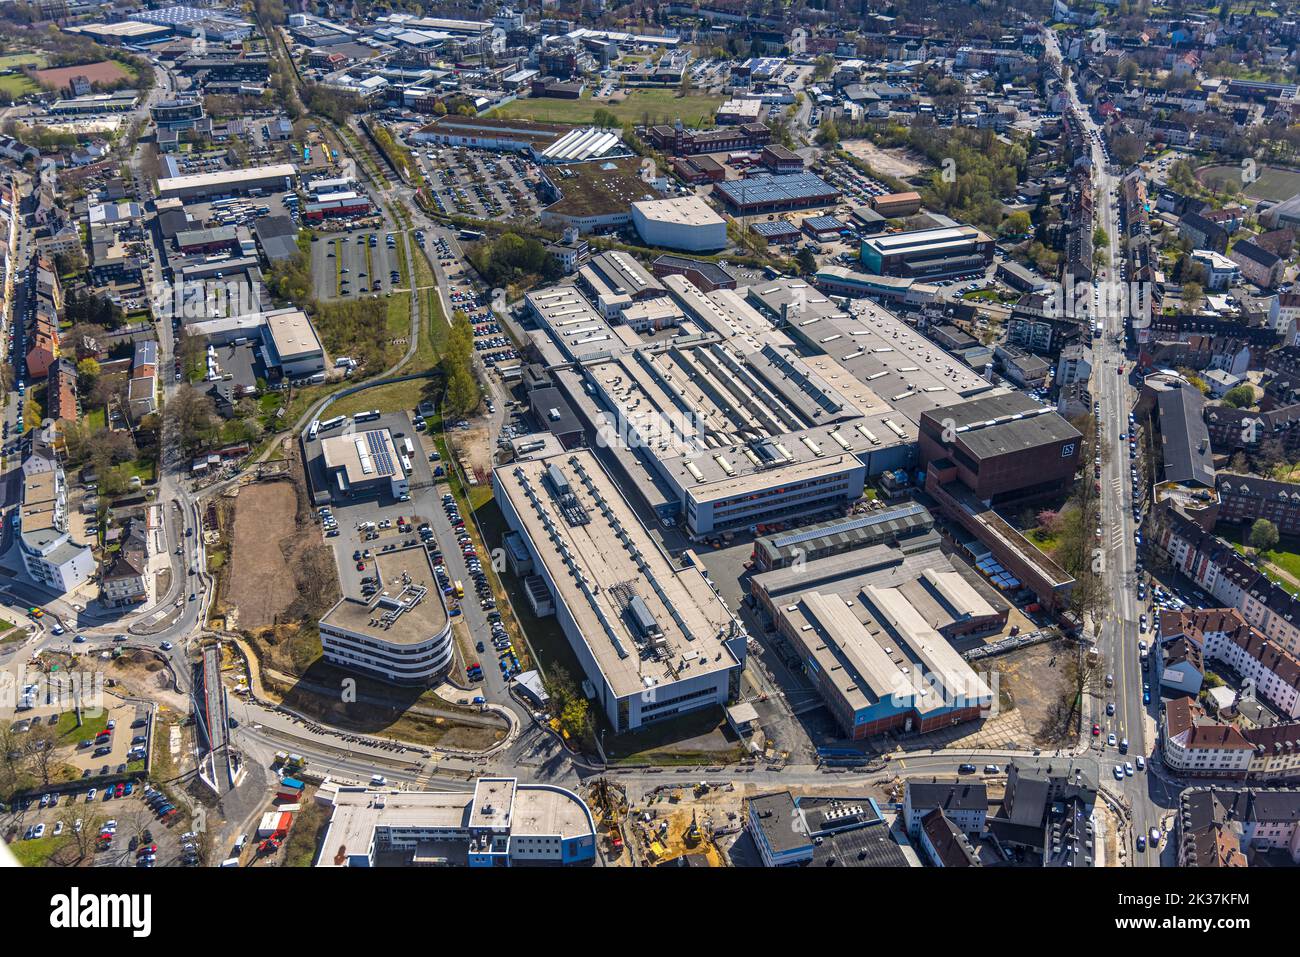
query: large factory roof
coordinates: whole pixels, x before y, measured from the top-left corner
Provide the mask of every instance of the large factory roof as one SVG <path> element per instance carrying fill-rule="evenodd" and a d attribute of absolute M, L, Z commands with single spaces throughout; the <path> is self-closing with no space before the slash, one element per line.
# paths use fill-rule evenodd
<path fill-rule="evenodd" d="M 936 629 L 966 620 L 998 614 L 997 597 L 985 594 L 952 566 L 934 536 L 904 548 L 883 544 L 809 562 L 797 569 L 788 568 L 757 575 L 754 585 L 767 595 L 789 626 L 786 633 L 796 635 L 855 711 L 866 708 L 897 693 L 917 694 L 916 706 L 923 713 L 951 705 L 956 698 L 980 698 L 992 695 L 986 685 Z M 943 694 L 919 679 L 922 675 L 936 677 Z"/>
<path fill-rule="evenodd" d="M 725 642 L 733 636 L 734 618 L 697 568 L 678 569 L 658 547 L 591 451 L 582 449 L 556 456 L 506 464 L 495 469 L 495 480 L 521 524 L 576 625 L 606 680 L 618 697 L 648 692 L 655 687 L 737 666 L 738 662 Z"/>

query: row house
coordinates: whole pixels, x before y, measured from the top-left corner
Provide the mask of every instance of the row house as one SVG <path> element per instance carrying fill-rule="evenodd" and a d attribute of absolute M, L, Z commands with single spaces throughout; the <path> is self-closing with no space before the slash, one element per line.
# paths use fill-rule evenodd
<path fill-rule="evenodd" d="M 1164 702 L 1159 729 L 1163 761 L 1167 769 L 1181 776 L 1245 780 L 1255 749 L 1234 725 L 1221 723 L 1208 717 L 1203 709 L 1191 697 L 1177 697 Z"/>
<path fill-rule="evenodd" d="M 1204 414 L 1213 450 L 1218 454 L 1230 456 L 1239 451 L 1250 453 L 1258 449 L 1263 442 L 1278 441 L 1287 455 L 1300 451 L 1300 402 L 1286 405 L 1263 411 L 1255 411 L 1218 405 L 1207 405 Z"/>
<path fill-rule="evenodd" d="M 1269 579 L 1226 542 L 1210 533 L 1166 502 L 1153 513 L 1156 530 L 1154 541 L 1169 557 L 1176 570 L 1180 571 L 1211 597 L 1205 604 L 1213 602 L 1238 611 L 1247 622 L 1271 641 L 1292 655 L 1300 654 L 1300 600 Z"/>
<path fill-rule="evenodd" d="M 1255 694 L 1269 703 L 1279 713 L 1290 720 L 1300 717 L 1300 661 L 1249 624 L 1236 607 L 1162 613 L 1160 617 L 1162 641 L 1184 636 L 1199 645 L 1205 662 L 1218 661 L 1232 668 L 1243 680 L 1252 682 Z"/>
<path fill-rule="evenodd" d="M 1219 472 L 1216 478 L 1219 501 L 1218 521 L 1237 525 L 1253 523 L 1256 519 L 1266 519 L 1274 524 L 1282 535 L 1300 534 L 1300 484 L 1277 481 L 1260 477 Z"/>
<path fill-rule="evenodd" d="M 1179 867 L 1246 867 L 1249 861 L 1248 852 L 1279 852 L 1300 864 L 1300 790 L 1196 787 L 1185 790 L 1180 796 L 1175 835 Z"/>

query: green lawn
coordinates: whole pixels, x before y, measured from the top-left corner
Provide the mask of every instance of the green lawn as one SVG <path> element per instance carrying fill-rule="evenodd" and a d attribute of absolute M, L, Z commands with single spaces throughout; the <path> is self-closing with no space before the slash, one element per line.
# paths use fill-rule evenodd
<path fill-rule="evenodd" d="M 26 75 L 19 73 L 0 76 L 0 98 L 16 100 L 30 94 L 39 91 L 40 87 Z"/>
<path fill-rule="evenodd" d="M 1259 557 L 1265 564 L 1260 568 L 1269 578 L 1289 592 L 1296 594 L 1300 593 L 1295 584 L 1274 573 L 1268 566 L 1274 566 L 1300 582 L 1300 541 L 1289 537 L 1281 537 L 1277 549 L 1260 553 Z M 1251 551 L 1246 544 L 1250 529 L 1249 524 L 1235 526 L 1224 523 L 1216 526 L 1216 533 L 1230 543 L 1239 553 L 1246 555 Z"/>
<path fill-rule="evenodd" d="M 46 66 L 47 62 L 44 56 L 33 53 L 17 53 L 0 56 L 0 70 L 15 69 L 26 65 L 30 65 L 40 68 Z"/>
<path fill-rule="evenodd" d="M 57 837 L 48 834 L 51 826 L 47 830 L 47 836 L 34 840 L 17 840 L 8 847 L 22 867 L 43 867 L 55 853 L 71 841 L 72 835 L 66 831 Z"/>
<path fill-rule="evenodd" d="M 75 741 L 93 738 L 101 731 L 105 729 L 108 719 L 108 712 L 101 709 L 97 715 L 86 714 L 84 723 L 78 726 L 76 722 L 76 714 L 72 711 L 67 711 L 60 715 L 56 731 L 59 737 Z"/>
<path fill-rule="evenodd" d="M 88 429 L 93 432 L 106 428 L 106 410 L 104 407 L 92 408 L 84 414 L 83 419 Z"/>
<path fill-rule="evenodd" d="M 420 402 L 428 398 L 436 398 L 436 379 L 415 379 L 371 388 L 339 400 L 328 407 L 328 416 L 351 415 L 357 412 L 377 408 L 382 412 L 413 411 Z"/>
<path fill-rule="evenodd" d="M 517 99 L 491 112 L 492 116 L 527 119 L 543 122 L 582 124 L 591 122 L 596 109 L 608 110 L 622 122 L 641 123 L 647 114 L 652 122 L 672 122 L 679 117 L 688 126 L 711 124 L 713 116 L 724 97 L 707 94 L 692 94 L 682 98 L 674 87 L 666 89 L 630 89 L 623 99 L 594 100 L 587 91 L 579 100 L 544 98 Z"/>

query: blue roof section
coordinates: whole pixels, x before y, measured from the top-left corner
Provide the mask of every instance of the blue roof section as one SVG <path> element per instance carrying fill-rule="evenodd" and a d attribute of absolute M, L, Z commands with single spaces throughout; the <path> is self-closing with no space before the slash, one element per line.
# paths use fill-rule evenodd
<path fill-rule="evenodd" d="M 838 231 L 846 228 L 844 223 L 834 216 L 818 216 L 806 218 L 803 222 L 804 227 L 818 232 L 831 231 Z"/>
<path fill-rule="evenodd" d="M 758 234 L 764 236 L 795 234 L 799 232 L 798 228 L 785 220 L 775 220 L 756 223 L 751 225 L 751 229 Z"/>
<path fill-rule="evenodd" d="M 714 190 L 735 205 L 743 206 L 779 202 L 796 202 L 839 193 L 815 174 L 805 172 L 780 175 L 766 174 L 738 180 L 725 181 L 714 185 Z"/>

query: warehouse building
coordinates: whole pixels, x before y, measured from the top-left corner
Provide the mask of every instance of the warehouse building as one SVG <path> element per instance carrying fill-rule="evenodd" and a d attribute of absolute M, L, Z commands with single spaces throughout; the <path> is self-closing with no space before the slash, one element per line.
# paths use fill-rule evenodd
<path fill-rule="evenodd" d="M 371 571 L 378 578 L 379 590 L 370 598 L 345 595 L 319 619 L 319 630 L 323 656 L 329 663 L 351 671 L 358 671 L 397 684 L 427 685 L 445 674 L 452 662 L 454 648 L 448 611 L 426 548 L 415 546 L 376 552 Z M 364 441 L 362 436 L 342 436 L 325 442 L 327 457 L 331 442 L 348 443 Z"/>
<path fill-rule="evenodd" d="M 270 365 L 278 365 L 284 377 L 290 379 L 301 379 L 325 371 L 325 353 L 309 318 L 302 310 L 290 307 L 265 313 L 265 317 L 272 353 Z"/>
<path fill-rule="evenodd" d="M 839 202 L 841 193 L 814 174 L 805 172 L 781 175 L 766 174 L 718 183 L 713 186 L 713 193 L 733 216 L 747 216 L 833 206 Z"/>
<path fill-rule="evenodd" d="M 922 505 L 910 503 L 901 507 L 794 528 L 788 531 L 756 538 L 754 542 L 753 559 L 756 567 L 765 571 L 788 567 L 798 562 L 809 562 L 880 543 L 892 543 L 926 534 L 934 528 L 933 516 Z"/>
<path fill-rule="evenodd" d="M 553 599 L 556 616 L 579 661 L 596 702 L 618 734 L 692 710 L 724 704 L 737 696 L 746 652 L 747 635 L 697 567 L 679 569 L 661 552 L 592 452 L 584 449 L 500 466 L 493 471 L 493 486 L 508 527 L 522 536 L 537 572 Z"/>
<path fill-rule="evenodd" d="M 805 670 L 847 738 L 857 740 L 895 730 L 927 732 L 982 718 L 993 703 L 993 692 L 948 642 L 957 636 L 998 630 L 1006 623 L 1009 607 L 974 572 L 958 570 L 942 551 L 940 535 L 930 530 L 921 537 L 894 544 L 880 544 L 760 574 L 751 580 L 751 594 L 802 659 Z"/>
<path fill-rule="evenodd" d="M 860 252 L 862 262 L 867 270 L 876 274 L 930 278 L 984 270 L 992 262 L 995 245 L 992 239 L 972 226 L 953 226 L 874 236 L 863 240 Z"/>
<path fill-rule="evenodd" d="M 317 793 L 316 801 L 332 808 L 316 867 L 436 866 L 589 865 L 595 860 L 596 826 L 592 813 L 580 797 L 566 789 L 550 784 L 522 784 L 513 778 L 478 778 L 472 792 L 399 790 L 326 782 Z"/>
<path fill-rule="evenodd" d="M 699 197 L 694 195 L 681 197 L 632 203 L 632 221 L 641 239 L 648 245 L 690 252 L 712 251 L 724 248 L 728 243 L 725 219 Z"/>
<path fill-rule="evenodd" d="M 158 180 L 159 198 L 197 199 L 249 193 L 268 190 L 285 191 L 290 187 L 297 168 L 292 164 L 276 164 L 266 166 L 169 177 Z"/>
<path fill-rule="evenodd" d="M 873 197 L 869 200 L 875 212 L 886 218 L 900 218 L 917 213 L 921 207 L 921 198 L 918 192 L 906 192 L 885 194 Z"/>

